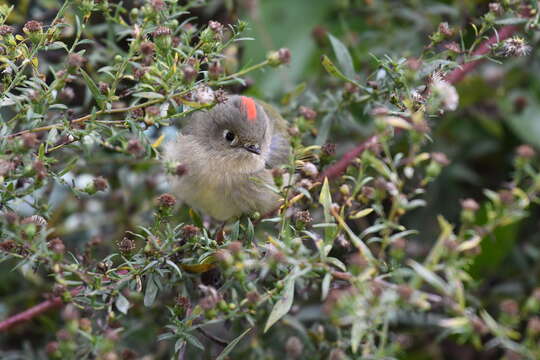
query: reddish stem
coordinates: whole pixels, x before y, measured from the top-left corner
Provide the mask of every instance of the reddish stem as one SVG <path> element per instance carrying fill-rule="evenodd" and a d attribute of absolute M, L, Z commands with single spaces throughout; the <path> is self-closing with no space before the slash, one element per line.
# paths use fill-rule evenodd
<path fill-rule="evenodd" d="M 8 330 L 12 327 L 20 323 L 28 321 L 37 316 L 38 316 L 47 311 L 62 306 L 64 302 L 60 297 L 55 297 L 45 301 L 22 312 L 12 316 L 0 322 L 0 332 Z M 84 287 L 77 287 L 70 292 L 74 296 L 78 294 Z"/>
<path fill-rule="evenodd" d="M 492 36 L 487 40 L 480 44 L 480 46 L 473 52 L 472 56 L 481 56 L 487 54 L 490 50 L 492 45 L 500 41 L 507 39 L 517 32 L 518 27 L 514 25 L 509 25 L 501 28 L 496 34 Z M 463 64 L 458 68 L 454 70 L 446 76 L 446 80 L 450 83 L 454 84 L 462 80 L 467 74 L 473 70 L 485 60 L 485 58 L 472 61 Z"/>
<path fill-rule="evenodd" d="M 319 180 L 324 180 L 324 178 L 332 179 L 337 177 L 341 175 L 347 168 L 354 159 L 358 157 L 361 153 L 377 144 L 379 140 L 377 135 L 373 135 L 366 140 L 355 147 L 343 155 L 343 157 L 337 162 L 328 168 L 320 174 Z"/>

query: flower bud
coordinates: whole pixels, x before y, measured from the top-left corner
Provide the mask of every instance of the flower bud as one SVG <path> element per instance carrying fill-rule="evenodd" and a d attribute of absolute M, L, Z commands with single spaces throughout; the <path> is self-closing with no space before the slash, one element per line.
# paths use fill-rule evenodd
<path fill-rule="evenodd" d="M 168 193 L 167 193 L 160 195 L 157 199 L 158 206 L 168 208 L 173 207 L 176 203 L 176 198 L 172 195 Z"/>
<path fill-rule="evenodd" d="M 35 20 L 31 20 L 27 22 L 26 22 L 23 28 L 23 31 L 35 45 L 37 43 L 41 40 L 43 33 L 43 26 L 41 22 Z"/>
<path fill-rule="evenodd" d="M 317 112 L 312 109 L 308 107 L 302 106 L 300 106 L 299 111 L 300 115 L 304 117 L 304 118 L 308 120 L 312 120 L 316 118 L 317 116 Z"/>
<path fill-rule="evenodd" d="M 123 239 L 117 242 L 117 246 L 120 253 L 124 254 L 130 254 L 134 249 L 135 251 L 135 241 L 126 237 L 123 238 Z"/>
<path fill-rule="evenodd" d="M 297 337 L 295 336 L 291 336 L 293 337 L 289 337 L 285 345 L 285 349 L 287 354 L 291 359 L 295 359 L 300 358 L 303 352 L 303 344 L 301 340 Z"/>
<path fill-rule="evenodd" d="M 223 72 L 223 69 L 219 61 L 213 61 L 213 62 L 209 64 L 208 70 L 209 78 L 215 80 L 219 78 Z"/>
<path fill-rule="evenodd" d="M 197 76 L 197 72 L 196 70 L 193 66 L 189 65 L 185 65 L 182 70 L 184 82 L 188 84 L 194 81 Z"/>
<path fill-rule="evenodd" d="M 527 145 L 520 145 L 516 150 L 516 154 L 520 157 L 527 159 L 533 158 L 536 154 L 535 155 L 535 151 L 531 146 Z"/>
<path fill-rule="evenodd" d="M 171 47 L 172 43 L 172 36 L 171 38 L 172 31 L 168 28 L 163 26 L 159 26 L 152 34 L 155 43 L 158 49 L 162 51 L 165 51 Z"/>
<path fill-rule="evenodd" d="M 97 191 L 103 191 L 107 189 L 108 185 L 108 183 L 106 179 L 102 177 L 98 177 L 93 180 L 94 186 Z"/>
<path fill-rule="evenodd" d="M 271 66 L 276 67 L 283 64 L 288 64 L 290 63 L 291 55 L 290 50 L 286 48 L 282 48 L 277 51 L 273 51 L 268 54 L 267 57 L 268 64 Z"/>

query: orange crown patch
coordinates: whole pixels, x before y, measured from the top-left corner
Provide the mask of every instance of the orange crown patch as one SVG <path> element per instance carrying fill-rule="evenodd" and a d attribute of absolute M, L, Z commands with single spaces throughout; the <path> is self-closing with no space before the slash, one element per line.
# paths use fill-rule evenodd
<path fill-rule="evenodd" d="M 242 96 L 241 98 L 243 106 L 244 106 L 248 121 L 255 121 L 257 116 L 257 112 L 256 105 L 253 99 L 248 97 Z"/>

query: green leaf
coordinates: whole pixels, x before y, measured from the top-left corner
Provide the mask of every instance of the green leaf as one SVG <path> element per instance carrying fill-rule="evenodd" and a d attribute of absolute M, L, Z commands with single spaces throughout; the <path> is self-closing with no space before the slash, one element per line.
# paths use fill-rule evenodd
<path fill-rule="evenodd" d="M 151 274 L 147 276 L 147 280 L 146 287 L 144 298 L 144 304 L 147 308 L 148 307 L 152 306 L 155 301 L 156 298 L 159 290 L 157 284 L 156 285 L 155 275 Z"/>
<path fill-rule="evenodd" d="M 325 223 L 335 223 L 334 219 L 330 211 L 332 204 L 332 199 L 329 187 L 329 183 L 327 178 L 325 178 L 323 184 L 319 197 L 319 202 L 323 207 L 323 211 L 324 215 Z M 329 244 L 333 241 L 338 229 L 330 227 L 324 227 L 324 236 L 325 244 Z"/>
<path fill-rule="evenodd" d="M 338 62 L 345 75 L 350 79 L 354 79 L 355 73 L 353 62 L 353 60 L 347 48 L 340 40 L 328 33 L 328 37 L 330 41 Z"/>
<path fill-rule="evenodd" d="M 281 102 L 284 105 L 288 105 L 292 100 L 300 95 L 305 91 L 306 87 L 306 83 L 302 81 L 302 83 L 295 87 L 292 91 L 287 93 L 282 97 Z"/>
<path fill-rule="evenodd" d="M 237 241 L 239 237 L 240 225 L 240 221 L 236 221 L 233 226 L 230 236 L 230 241 Z"/>
<path fill-rule="evenodd" d="M 367 329 L 365 323 L 360 321 L 357 319 L 353 322 L 351 332 L 351 349 L 353 353 L 356 353 L 359 345 Z"/>
<path fill-rule="evenodd" d="M 178 274 L 180 279 L 183 277 L 181 271 L 177 265 L 169 259 L 168 260 L 167 258 L 166 263 L 174 269 Z"/>
<path fill-rule="evenodd" d="M 248 218 L 247 221 L 247 227 L 246 236 L 247 244 L 251 244 L 253 242 L 254 236 L 254 227 L 252 222 L 250 218 Z"/>
<path fill-rule="evenodd" d="M 289 277 L 285 281 L 285 286 L 280 299 L 276 303 L 273 308 L 268 318 L 264 329 L 264 333 L 266 333 L 270 327 L 288 313 L 293 303 L 294 297 L 294 290 L 295 280 L 296 276 L 289 275 Z"/>
<path fill-rule="evenodd" d="M 105 98 L 101 93 L 99 89 L 91 77 L 82 69 L 80 69 L 80 72 L 89 89 L 97 103 L 100 109 L 104 109 L 105 107 L 105 101 L 104 103 Z"/>
<path fill-rule="evenodd" d="M 250 328 L 246 330 L 236 338 L 230 342 L 216 358 L 216 360 L 224 360 L 226 357 L 233 349 L 242 339 L 252 328 Z"/>
<path fill-rule="evenodd" d="M 344 75 L 334 64 L 326 55 L 322 55 L 321 62 L 325 70 L 331 75 L 335 77 L 345 81 L 350 82 L 351 80 Z"/>
<path fill-rule="evenodd" d="M 412 267 L 418 275 L 435 288 L 445 294 L 449 296 L 448 291 L 449 288 L 442 278 L 427 268 L 413 260 L 409 260 L 408 265 Z"/>
<path fill-rule="evenodd" d="M 120 293 L 119 293 L 115 302 L 115 304 L 116 308 L 122 313 L 126 315 L 129 308 L 130 304 L 127 298 Z"/>
<path fill-rule="evenodd" d="M 322 119 L 320 123 L 317 135 L 315 142 L 316 145 L 322 145 L 327 142 L 327 140 L 329 136 L 333 118 L 335 117 L 335 112 L 328 112 Z"/>
<path fill-rule="evenodd" d="M 133 94 L 134 97 L 138 97 L 150 99 L 164 99 L 164 97 L 162 94 L 154 92 L 139 92 L 141 93 L 137 93 Z"/>
<path fill-rule="evenodd" d="M 328 295 L 331 282 L 332 278 L 332 276 L 330 273 L 326 273 L 323 279 L 321 287 L 321 301 L 324 301 Z"/>

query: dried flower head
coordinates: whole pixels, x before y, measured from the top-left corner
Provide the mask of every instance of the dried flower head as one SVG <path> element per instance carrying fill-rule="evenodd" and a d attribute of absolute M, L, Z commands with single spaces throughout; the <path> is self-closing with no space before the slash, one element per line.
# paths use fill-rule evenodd
<path fill-rule="evenodd" d="M 211 286 L 199 285 L 199 289 L 203 292 L 204 296 L 199 302 L 199 305 L 205 310 L 209 310 L 214 308 L 222 298 L 221 296 L 215 288 Z"/>
<path fill-rule="evenodd" d="M 191 238 L 198 234 L 200 231 L 200 230 L 197 226 L 189 224 L 185 225 L 184 225 L 182 229 L 182 236 L 185 238 Z"/>
<path fill-rule="evenodd" d="M 533 158 L 536 154 L 534 149 L 529 145 L 521 145 L 517 148 L 516 153 L 517 155 L 523 158 L 527 158 L 528 159 Z"/>
<path fill-rule="evenodd" d="M 73 53 L 68 56 L 67 62 L 70 67 L 76 68 L 80 68 L 86 61 L 86 59 L 82 56 L 81 55 L 76 53 Z"/>
<path fill-rule="evenodd" d="M 101 177 L 98 177 L 94 178 L 93 182 L 94 188 L 95 186 L 96 191 L 103 191 L 107 189 L 108 185 L 108 184 L 107 180 L 103 177 L 99 176 Z"/>
<path fill-rule="evenodd" d="M 517 302 L 515 300 L 511 299 L 505 299 L 500 303 L 499 307 L 501 311 L 502 312 L 507 314 L 513 316 L 517 315 L 519 312 L 519 306 Z"/>
<path fill-rule="evenodd" d="M 500 14 L 502 11 L 502 6 L 500 3 L 496 2 L 491 2 L 493 3 L 489 3 L 489 11 L 494 13 L 496 14 Z"/>
<path fill-rule="evenodd" d="M 223 34 L 224 27 L 223 26 L 220 22 L 210 20 L 208 23 L 208 28 L 217 35 L 217 39 L 221 38 Z"/>
<path fill-rule="evenodd" d="M 173 207 L 176 203 L 176 198 L 172 195 L 168 193 L 166 193 L 161 195 L 157 198 L 157 202 L 159 206 L 164 207 Z"/>
<path fill-rule="evenodd" d="M 500 55 L 505 57 L 520 56 L 526 56 L 530 54 L 533 48 L 527 44 L 524 38 L 517 36 L 515 36 L 508 39 L 506 39 L 500 47 Z"/>
<path fill-rule="evenodd" d="M 237 254 L 242 251 L 242 243 L 239 241 L 232 241 L 228 246 L 229 251 L 234 254 Z"/>
<path fill-rule="evenodd" d="M 126 237 L 123 238 L 123 239 L 117 242 L 117 246 L 119 251 L 123 254 L 128 254 L 135 250 L 135 241 Z"/>
<path fill-rule="evenodd" d="M 334 143 L 326 143 L 321 147 L 321 151 L 323 155 L 327 156 L 331 156 L 335 155 L 336 149 L 336 144 Z"/>
<path fill-rule="evenodd" d="M 0 25 L 0 36 L 3 36 L 8 34 L 12 34 L 14 32 L 14 28 L 10 26 L 6 25 Z"/>
<path fill-rule="evenodd" d="M 315 111 L 311 108 L 304 106 L 300 106 L 299 110 L 299 114 L 302 116 L 306 119 L 311 120 L 315 119 L 317 116 L 317 112 Z"/>
<path fill-rule="evenodd" d="M 313 163 L 309 162 L 305 162 L 302 167 L 302 172 L 305 176 L 313 178 L 315 178 L 318 174 L 319 173 L 317 168 Z"/>
<path fill-rule="evenodd" d="M 469 198 L 461 200 L 461 205 L 464 210 L 472 211 L 476 211 L 479 210 L 479 205 L 475 200 L 471 198 Z"/>
<path fill-rule="evenodd" d="M 228 99 L 227 93 L 223 90 L 221 89 L 217 89 L 219 90 L 214 91 L 214 98 L 215 102 L 219 104 L 222 103 L 226 102 Z"/>
<path fill-rule="evenodd" d="M 35 133 L 27 133 L 22 136 L 23 144 L 26 148 L 34 148 L 39 142 Z"/>
<path fill-rule="evenodd" d="M 443 22 L 439 24 L 438 29 L 439 32 L 446 36 L 452 36 L 453 34 L 452 28 L 451 30 L 447 22 Z"/>
<path fill-rule="evenodd" d="M 300 211 L 297 211 L 294 215 L 294 219 L 297 223 L 306 224 L 310 224 L 313 220 L 313 219 L 309 210 L 304 210 Z"/>
<path fill-rule="evenodd" d="M 141 49 L 141 53 L 146 56 L 151 56 L 154 54 L 155 50 L 155 44 L 149 41 L 146 41 L 142 43 L 140 49 Z"/>
<path fill-rule="evenodd" d="M 444 153 L 438 152 L 434 152 L 432 153 L 431 154 L 431 158 L 440 165 L 447 166 L 450 162 L 448 158 Z"/>
<path fill-rule="evenodd" d="M 164 1 L 162 0 L 150 0 L 151 7 L 158 11 L 160 11 L 164 9 L 166 5 Z"/>
<path fill-rule="evenodd" d="M 52 250 L 54 252 L 58 254 L 60 254 L 64 253 L 65 249 L 65 246 L 63 242 L 60 238 L 56 237 L 58 238 L 54 238 L 48 242 L 48 248 Z"/>
<path fill-rule="evenodd" d="M 31 20 L 27 22 L 26 22 L 23 28 L 23 31 L 32 33 L 41 31 L 43 26 L 41 22 L 35 20 Z"/>
<path fill-rule="evenodd" d="M 185 65 L 182 70 L 183 78 L 183 80 L 187 83 L 191 83 L 196 78 L 198 73 L 194 67 L 190 65 Z"/>
<path fill-rule="evenodd" d="M 452 111 L 456 110 L 459 103 L 459 96 L 455 87 L 448 82 L 443 80 L 434 80 L 431 85 L 431 89 L 440 96 L 441 101 L 441 105 L 443 109 L 448 111 Z"/>
<path fill-rule="evenodd" d="M 128 153 L 129 153 L 136 156 L 141 154 L 144 150 L 144 149 L 142 145 L 138 139 L 132 139 L 128 141 L 127 148 Z"/>
<path fill-rule="evenodd" d="M 155 38 L 161 37 L 164 36 L 170 36 L 172 32 L 168 27 L 163 26 L 159 26 L 152 32 L 152 36 Z"/>
<path fill-rule="evenodd" d="M 294 359 L 300 358 L 303 352 L 303 344 L 301 340 L 297 337 L 295 336 L 291 336 L 293 337 L 289 337 L 285 345 L 285 351 L 289 358 Z"/>

